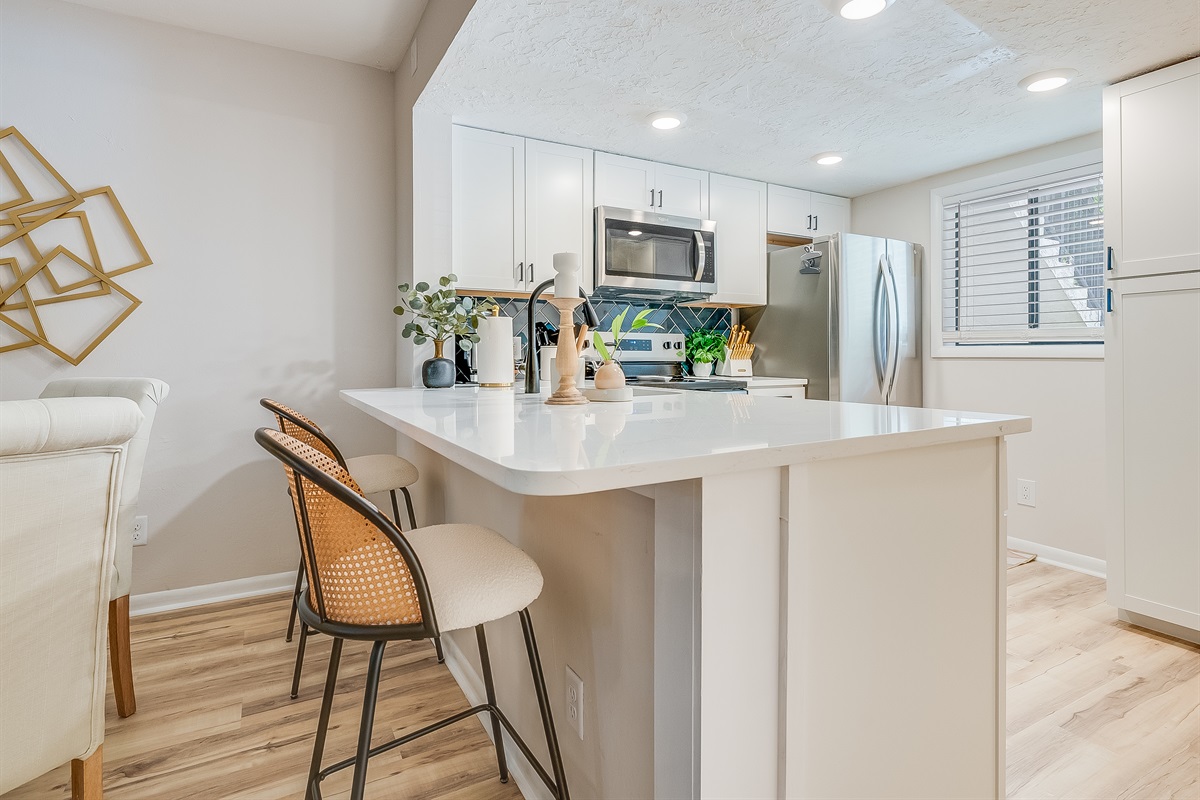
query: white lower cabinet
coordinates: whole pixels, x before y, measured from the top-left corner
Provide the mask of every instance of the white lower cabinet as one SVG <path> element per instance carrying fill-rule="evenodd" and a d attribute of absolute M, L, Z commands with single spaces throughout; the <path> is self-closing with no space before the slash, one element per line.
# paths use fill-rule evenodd
<path fill-rule="evenodd" d="M 453 127 L 452 193 L 452 266 L 462 288 L 503 291 L 521 290 L 525 284 L 524 268 L 526 243 L 525 196 L 525 138 L 458 126 Z"/>
<path fill-rule="evenodd" d="M 553 277 L 553 254 L 561 252 L 578 252 L 581 258 L 583 288 L 590 293 L 594 283 L 594 272 L 593 151 L 586 149 L 530 139 L 526 140 L 525 161 L 526 166 L 525 263 L 526 288 L 531 289 L 540 282 Z"/>
<path fill-rule="evenodd" d="M 716 267 L 718 292 L 710 298 L 710 302 L 755 305 L 764 305 L 767 299 L 767 264 L 766 260 L 767 208 L 767 185 L 763 183 L 724 175 L 712 174 L 709 181 L 711 218 L 716 222 Z"/>
<path fill-rule="evenodd" d="M 1186 273 L 1110 281 L 1112 312 L 1106 318 L 1106 391 L 1109 523 L 1107 554 L 1108 600 L 1119 609 L 1200 632 L 1200 270 Z"/>

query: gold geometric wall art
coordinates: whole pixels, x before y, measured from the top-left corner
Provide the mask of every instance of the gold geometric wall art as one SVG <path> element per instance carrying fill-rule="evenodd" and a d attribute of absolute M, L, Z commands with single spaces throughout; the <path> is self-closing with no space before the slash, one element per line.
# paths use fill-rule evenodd
<path fill-rule="evenodd" d="M 0 131 L 0 353 L 39 345 L 76 366 L 140 305 L 140 301 L 112 279 L 149 265 L 153 262 L 110 186 L 78 192 L 13 126 Z"/>

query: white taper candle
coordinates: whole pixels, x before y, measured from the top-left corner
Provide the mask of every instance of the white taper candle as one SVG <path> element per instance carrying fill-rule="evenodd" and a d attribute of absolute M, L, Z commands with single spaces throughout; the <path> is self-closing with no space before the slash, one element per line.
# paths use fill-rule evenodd
<path fill-rule="evenodd" d="M 579 297 L 581 264 L 580 254 L 571 252 L 553 254 L 553 267 L 555 271 L 554 296 L 558 298 L 568 298 Z"/>

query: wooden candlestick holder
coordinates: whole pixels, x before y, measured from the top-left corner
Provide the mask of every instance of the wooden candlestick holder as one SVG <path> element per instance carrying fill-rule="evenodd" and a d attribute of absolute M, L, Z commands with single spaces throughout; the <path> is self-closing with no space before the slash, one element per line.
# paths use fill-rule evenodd
<path fill-rule="evenodd" d="M 559 377 L 557 388 L 545 402 L 551 405 L 583 405 L 589 402 L 576 385 L 576 372 L 580 355 L 577 350 L 573 317 L 574 309 L 584 302 L 582 297 L 559 298 L 555 297 L 548 301 L 560 311 L 560 319 L 556 360 Z"/>

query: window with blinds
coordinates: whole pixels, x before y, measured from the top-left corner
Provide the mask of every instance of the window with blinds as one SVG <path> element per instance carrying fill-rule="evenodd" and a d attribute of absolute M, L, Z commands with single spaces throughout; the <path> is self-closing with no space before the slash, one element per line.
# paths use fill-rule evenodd
<path fill-rule="evenodd" d="M 1103 179 L 1099 163 L 1088 167 L 944 199 L 942 225 L 942 340 L 949 345 L 1096 343 L 1103 341 L 1105 249 L 1103 223 Z"/>

